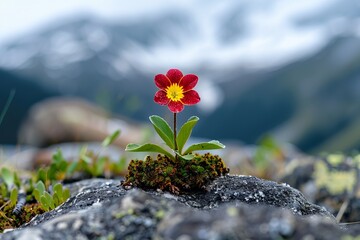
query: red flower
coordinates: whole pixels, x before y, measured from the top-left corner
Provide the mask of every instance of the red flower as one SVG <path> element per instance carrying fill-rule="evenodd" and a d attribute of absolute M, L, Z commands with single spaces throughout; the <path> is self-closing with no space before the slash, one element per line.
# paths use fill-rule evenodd
<path fill-rule="evenodd" d="M 184 76 L 180 70 L 176 69 L 170 69 L 166 75 L 162 74 L 156 75 L 154 80 L 156 85 L 160 90 L 157 91 L 154 98 L 155 102 L 161 105 L 168 105 L 169 110 L 174 113 L 178 113 L 182 111 L 185 105 L 192 105 L 197 104 L 200 100 L 199 94 L 193 89 L 196 85 L 198 81 L 198 77 L 193 74 L 189 74 Z"/>

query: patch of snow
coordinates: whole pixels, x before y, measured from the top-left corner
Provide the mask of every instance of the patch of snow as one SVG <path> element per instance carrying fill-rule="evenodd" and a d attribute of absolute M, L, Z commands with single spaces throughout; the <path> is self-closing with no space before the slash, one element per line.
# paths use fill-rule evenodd
<path fill-rule="evenodd" d="M 220 88 L 217 87 L 212 81 L 205 79 L 200 76 L 201 80 L 198 84 L 196 88 L 199 93 L 201 97 L 201 102 L 197 105 L 200 109 L 202 111 L 205 113 L 210 113 L 223 103 L 224 97 L 224 95 Z"/>
<path fill-rule="evenodd" d="M 42 54 L 46 57 L 44 62 L 47 67 L 51 69 L 59 69 L 64 67 L 69 64 L 76 62 L 85 60 L 91 58 L 94 54 L 86 48 L 87 44 L 85 44 L 75 37 L 72 33 L 64 31 L 56 32 L 51 37 L 49 43 L 50 44 L 49 48 L 45 47 L 42 50 Z"/>
<path fill-rule="evenodd" d="M 85 25 L 81 30 L 82 33 L 87 42 L 89 47 L 94 51 L 98 52 L 104 49 L 108 46 L 110 42 L 110 38 L 109 36 L 102 28 L 93 26 L 93 25 L 88 24 L 90 25 Z"/>
<path fill-rule="evenodd" d="M 87 3 L 87 9 L 97 16 L 106 19 L 111 22 L 120 22 L 125 23 L 145 16 L 149 17 L 160 15 L 176 9 L 177 12 L 186 14 L 190 27 L 168 28 L 168 34 L 177 40 L 175 44 L 164 39 L 159 39 L 160 43 L 150 49 L 145 46 L 127 46 L 130 63 L 135 64 L 142 68 L 158 69 L 160 67 L 170 68 L 176 66 L 180 68 L 190 68 L 194 66 L 204 65 L 219 68 L 226 66 L 236 66 L 240 64 L 255 68 L 272 67 L 280 65 L 288 61 L 297 59 L 312 53 L 328 42 L 330 31 L 341 32 L 344 26 L 354 26 L 353 31 L 360 36 L 358 20 L 345 16 L 318 22 L 304 26 L 297 24 L 300 19 L 305 19 L 326 13 L 326 10 L 338 4 L 340 0 L 322 0 L 314 1 L 310 0 L 298 1 L 275 0 L 270 2 L 265 0 L 241 1 L 191 1 L 171 2 L 164 0 L 149 3 L 144 0 L 137 4 L 126 3 L 126 11 L 119 7 L 123 4 L 109 4 Z M 99 27 L 89 24 L 80 29 L 80 33 L 84 36 L 86 45 L 93 51 L 97 52 L 106 48 L 111 42 L 109 34 Z M 59 48 L 52 49 L 54 53 L 58 53 L 67 59 L 59 63 L 67 64 L 85 59 L 92 55 L 82 49 L 82 42 L 70 41 L 69 36 L 65 36 L 65 44 L 55 45 Z M 243 28 L 245 32 L 233 32 L 240 37 L 236 41 L 224 43 L 220 38 L 219 29 L 224 29 L 224 21 L 235 10 L 243 11 L 241 16 L 236 18 L 234 24 Z M 52 9 L 53 13 L 39 11 L 44 8 L 36 10 L 49 18 L 56 13 L 57 17 L 63 13 L 65 4 L 57 3 L 59 10 L 50 5 L 43 9 Z M 12 56 L 17 59 L 15 64 L 13 59 L 8 63 L 0 62 L 2 66 L 19 66 L 27 58 L 16 54 Z M 121 72 L 126 71 L 126 65 L 120 62 L 115 64 L 116 68 Z M 74 12 L 79 11 L 80 5 L 74 4 Z M 40 13 L 36 18 L 44 18 Z"/>
<path fill-rule="evenodd" d="M 242 5 L 235 1 L 228 3 L 211 2 L 211 4 L 205 4 L 201 1 L 190 6 L 184 5 L 178 10 L 188 13 L 197 31 L 189 37 L 187 32 L 179 32 L 179 38 L 188 37 L 180 41 L 180 46 L 162 44 L 150 50 L 139 47 L 136 51 L 132 60 L 141 66 L 152 68 L 177 66 L 183 68 L 204 64 L 219 68 L 227 66 L 235 66 L 240 64 L 254 68 L 273 67 L 310 54 L 326 44 L 328 37 L 324 33 L 326 26 L 321 24 L 303 27 L 295 24 L 299 17 L 305 17 L 316 13 L 320 13 L 329 2 L 324 0 L 315 2 L 308 0 L 296 3 L 279 0 L 268 3 L 261 0 L 256 0 L 251 3 Z M 239 41 L 224 44 L 219 39 L 218 29 L 223 28 L 222 19 L 228 15 L 229 11 L 235 9 L 244 10 L 242 22 L 245 26 L 246 30 Z"/>
<path fill-rule="evenodd" d="M 124 58 L 120 56 L 110 61 L 111 66 L 121 75 L 128 73 L 131 69 L 131 67 L 128 61 Z M 116 78 L 117 80 L 121 80 L 121 78 Z"/>

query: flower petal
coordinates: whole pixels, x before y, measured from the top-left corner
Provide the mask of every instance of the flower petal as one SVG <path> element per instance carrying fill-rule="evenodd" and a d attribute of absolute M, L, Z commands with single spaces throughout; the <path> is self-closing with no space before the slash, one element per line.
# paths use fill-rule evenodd
<path fill-rule="evenodd" d="M 198 93 L 194 90 L 189 90 L 191 91 L 188 91 L 184 93 L 184 97 L 181 100 L 182 103 L 186 105 L 192 105 L 196 104 L 200 101 L 200 97 Z"/>
<path fill-rule="evenodd" d="M 166 105 L 168 104 L 170 100 L 168 99 L 165 91 L 161 90 L 157 91 L 154 97 L 154 101 L 159 104 L 162 105 Z"/>
<path fill-rule="evenodd" d="M 170 79 L 171 83 L 179 83 L 181 79 L 183 76 L 182 72 L 180 70 L 176 69 L 171 69 L 167 72 L 166 76 Z"/>
<path fill-rule="evenodd" d="M 198 81 L 198 77 L 196 75 L 192 74 L 187 74 L 189 75 L 185 75 L 181 80 L 179 84 L 181 86 L 182 86 L 184 91 L 187 91 L 193 89 L 196 85 Z"/>
<path fill-rule="evenodd" d="M 178 113 L 182 111 L 184 109 L 184 105 L 179 101 L 170 101 L 168 105 L 169 110 L 174 113 Z"/>
<path fill-rule="evenodd" d="M 164 90 L 169 86 L 171 85 L 171 83 L 168 77 L 163 74 L 159 74 L 155 76 L 154 80 L 157 87 Z"/>

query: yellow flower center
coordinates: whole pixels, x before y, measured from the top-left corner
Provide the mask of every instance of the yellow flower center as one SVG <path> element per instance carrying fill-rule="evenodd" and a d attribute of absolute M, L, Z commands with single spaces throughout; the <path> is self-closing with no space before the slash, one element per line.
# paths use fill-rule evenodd
<path fill-rule="evenodd" d="M 167 97 L 168 98 L 173 101 L 180 101 L 184 96 L 183 88 L 177 84 L 173 84 L 168 87 L 167 87 L 166 91 Z"/>

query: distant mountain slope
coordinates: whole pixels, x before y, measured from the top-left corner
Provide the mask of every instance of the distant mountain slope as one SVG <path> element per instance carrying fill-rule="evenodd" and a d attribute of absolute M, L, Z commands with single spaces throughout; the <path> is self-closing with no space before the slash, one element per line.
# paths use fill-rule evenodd
<path fill-rule="evenodd" d="M 182 50 L 190 49 L 199 55 L 213 57 L 209 62 L 199 60 L 192 54 L 186 57 L 190 63 L 197 63 L 183 71 L 197 73 L 201 77 L 197 88 L 202 94 L 202 102 L 210 99 L 218 105 L 214 112 L 201 112 L 197 107 L 187 108 L 179 117 L 181 122 L 193 114 L 199 115 L 202 120 L 194 130 L 194 134 L 199 137 L 220 138 L 231 138 L 254 144 L 263 133 L 271 133 L 280 140 L 292 142 L 305 151 L 344 150 L 359 146 L 360 134 L 355 130 L 360 112 L 359 86 L 360 66 L 360 41 L 358 35 L 352 33 L 328 36 L 330 42 L 324 47 L 319 46 L 318 51 L 299 60 L 280 65 L 276 69 L 264 68 L 250 68 L 245 64 L 234 62 L 230 65 L 224 65 L 222 52 L 228 51 L 227 42 L 235 42 L 243 38 L 251 38 L 246 29 L 224 32 L 211 41 L 218 42 L 216 54 L 198 51 L 194 47 L 193 42 L 207 43 L 203 35 L 197 33 L 198 29 L 192 16 L 179 11 L 121 23 L 110 23 L 88 16 L 53 25 L 43 30 L 13 42 L 0 50 L 0 66 L 6 68 L 17 76 L 30 77 L 34 83 L 64 95 L 83 97 L 102 106 L 107 110 L 144 121 L 152 114 L 171 116 L 165 108 L 154 104 L 153 97 L 156 88 L 153 82 L 154 74 L 168 70 L 164 67 L 175 59 L 185 56 L 171 55 L 178 46 Z M 216 29 L 224 29 L 232 19 L 242 20 L 247 16 L 235 15 L 217 22 Z M 321 24 L 314 18 L 311 22 L 300 21 L 298 25 Z M 160 53 L 163 61 L 157 62 L 150 57 Z M 202 91 L 211 84 L 212 91 Z M 219 61 L 213 61 L 215 55 L 219 54 Z M 304 30 L 295 28 L 289 33 Z"/>
<path fill-rule="evenodd" d="M 262 134 L 269 132 L 280 139 L 290 141 L 305 151 L 318 150 L 343 150 L 360 147 L 360 132 L 358 132 L 358 120 L 360 116 L 360 39 L 352 37 L 342 37 L 334 40 L 325 48 L 313 56 L 293 63 L 274 71 L 256 73 L 247 77 L 257 79 L 256 83 L 239 95 L 232 94 L 227 97 L 224 105 L 208 117 L 206 124 L 201 125 L 199 131 L 209 137 L 232 138 L 241 139 L 248 143 L 254 143 Z M 342 140 L 346 139 L 345 128 L 347 133 L 352 133 L 351 140 L 346 144 L 339 144 L 337 148 L 334 142 L 339 133 Z M 233 91 L 237 80 L 220 85 L 225 93 Z M 228 128 L 221 127 L 220 122 L 224 122 L 226 126 L 233 126 Z M 332 138 L 332 145 L 324 144 Z M 353 130 L 347 128 L 352 126 Z"/>
<path fill-rule="evenodd" d="M 0 66 L 12 69 L 15 74 L 22 76 L 29 76 L 35 79 L 37 83 L 66 95 L 83 97 L 99 104 L 108 110 L 124 114 L 132 117 L 144 119 L 157 107 L 153 104 L 147 104 L 152 101 L 156 87 L 153 83 L 153 77 L 154 73 L 135 65 L 129 59 L 137 58 L 131 51 L 138 46 L 149 50 L 164 45 L 175 46 L 178 40 L 176 31 L 168 31 L 172 28 L 187 32 L 186 18 L 179 14 L 169 14 L 142 21 L 133 21 L 129 23 L 107 23 L 90 16 L 86 16 L 59 24 L 54 23 L 51 27 L 18 40 L 8 45 L 4 49 L 0 49 Z M 1 57 L 8 56 L 8 60 Z"/>
<path fill-rule="evenodd" d="M 0 70 L 0 113 L 4 108 L 6 102 L 11 91 L 15 89 L 15 96 L 10 106 L 0 127 L 0 144 L 17 144 L 17 132 L 19 128 L 22 121 L 26 116 L 30 107 L 35 103 L 41 100 L 55 95 L 54 91 L 49 91 L 37 84 L 32 80 L 19 77 L 15 75 L 4 70 Z"/>

